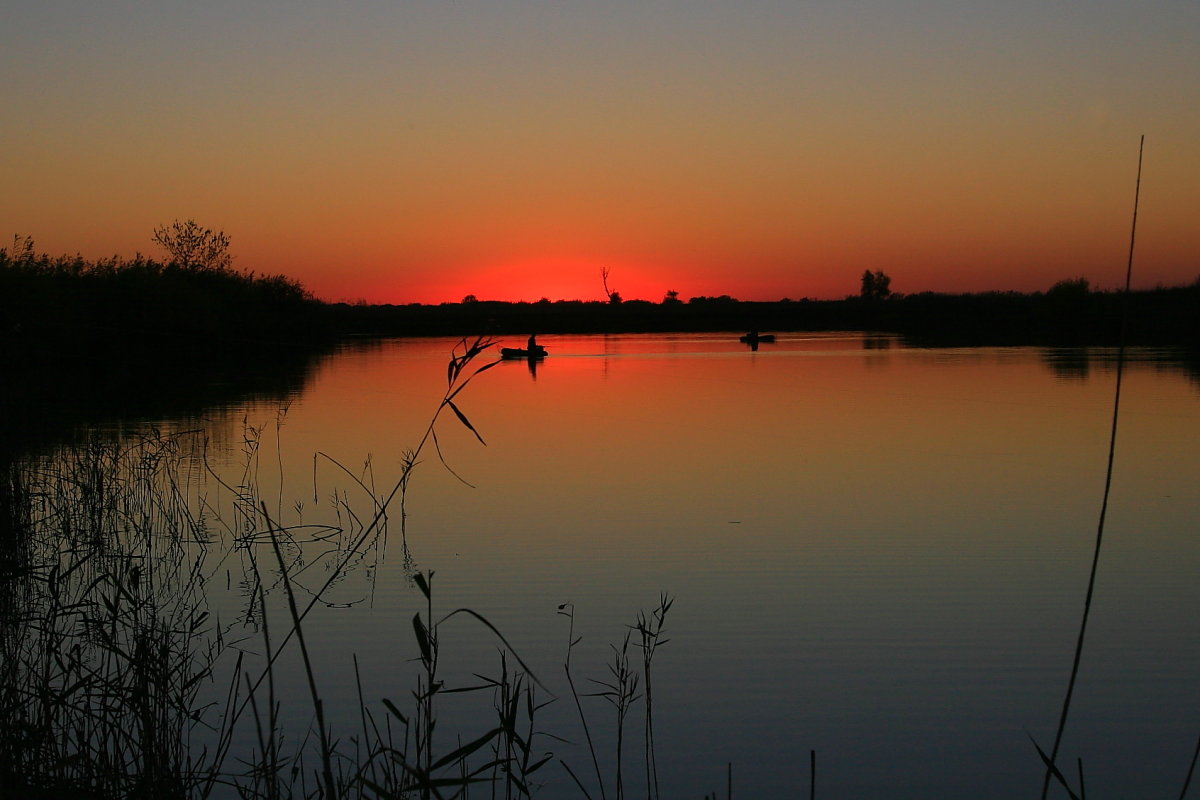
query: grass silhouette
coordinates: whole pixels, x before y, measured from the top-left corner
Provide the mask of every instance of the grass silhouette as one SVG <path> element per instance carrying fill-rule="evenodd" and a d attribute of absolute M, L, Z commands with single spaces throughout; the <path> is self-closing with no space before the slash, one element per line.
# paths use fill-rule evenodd
<path fill-rule="evenodd" d="M 538 712 L 556 699 L 491 621 L 467 607 L 435 616 L 433 572 L 411 573 L 426 607 L 411 620 L 418 672 L 410 708 L 385 697 L 379 707 L 364 697 L 358 671 L 359 729 L 348 736 L 330 727 L 305 626 L 307 617 L 337 580 L 386 534 L 390 509 L 402 518 L 407 481 L 426 447 L 437 449 L 437 423 L 445 411 L 483 440 L 458 401 L 471 380 L 497 362 L 479 363 L 492 342 L 477 339 L 460 343 L 447 363 L 447 383 L 423 437 L 388 490 L 371 494 L 370 511 L 346 529 L 279 524 L 256 484 L 260 431 L 246 430 L 243 475 L 230 490 L 230 507 L 218 508 L 203 482 L 220 480 L 199 457 L 205 445 L 200 432 L 148 433 L 128 443 L 102 440 L 8 463 L 2 486 L 0 613 L 0 780 L 7 796 L 85 798 L 204 798 L 231 792 L 250 798 L 436 798 L 462 796 L 482 784 L 496 797 L 532 798 L 553 755 L 542 743 L 560 738 L 538 728 Z M 229 640 L 206 610 L 207 561 L 225 548 L 241 553 L 247 566 L 251 617 L 262 643 L 262 666 L 251 667 L 244 647 Z M 595 695 L 612 701 L 617 712 L 616 797 L 625 797 L 621 739 L 639 677 L 629 657 L 631 642 L 642 649 L 645 686 L 670 600 L 664 596 L 655 612 L 639 615 Z M 477 669 L 471 685 L 447 685 L 440 673 L 441 644 L 447 622 L 472 621 L 499 646 L 499 664 L 491 673 Z M 283 731 L 278 669 L 281 655 L 298 650 L 313 720 L 308 736 Z M 452 694 L 481 696 L 492 722 L 469 734 L 450 735 L 438 727 L 440 700 Z M 304 565 L 294 556 L 305 540 L 338 543 L 332 568 L 304 603 L 292 578 Z M 272 618 L 267 596 L 276 591 L 286 602 L 286 618 Z M 646 776 L 656 782 L 652 741 L 646 739 Z M 235 750 L 238 737 L 254 742 L 251 752 Z M 646 732 L 652 731 L 651 706 L 646 703 Z"/>

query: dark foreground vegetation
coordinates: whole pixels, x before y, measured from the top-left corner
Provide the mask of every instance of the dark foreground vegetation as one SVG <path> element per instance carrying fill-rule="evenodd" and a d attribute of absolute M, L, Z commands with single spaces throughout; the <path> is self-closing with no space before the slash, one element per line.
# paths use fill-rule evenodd
<path fill-rule="evenodd" d="M 299 283 L 280 275 L 263 276 L 236 271 L 227 264 L 205 265 L 174 259 L 159 261 L 139 256 L 127 260 L 116 258 L 88 261 L 79 256 L 53 257 L 37 252 L 31 239 L 16 239 L 11 247 L 0 248 L 0 345 L 6 358 L 55 352 L 67 357 L 83 358 L 121 352 L 142 354 L 178 352 L 236 353 L 257 348 L 275 348 L 298 339 L 309 340 L 324 334 L 322 307 Z"/>
<path fill-rule="evenodd" d="M 407 482 L 446 408 L 467 428 L 475 430 L 454 399 L 477 373 L 494 365 L 473 363 L 489 346 L 479 339 L 451 356 L 446 391 L 422 441 L 408 454 L 398 478 L 355 511 L 343 494 L 332 493 L 334 524 L 285 524 L 258 491 L 254 437 L 248 433 L 244 476 L 235 488 L 222 483 L 197 457 L 197 432 L 90 441 L 6 464 L 0 474 L 0 798 L 114 798 L 403 798 L 468 797 L 532 798 L 552 770 L 582 797 L 623 797 L 636 780 L 649 798 L 660 798 L 654 748 L 651 667 L 672 601 L 664 594 L 652 610 L 637 615 L 605 669 L 578 690 L 571 655 L 577 643 L 571 604 L 558 608 L 569 624 L 560 679 L 567 691 L 557 699 L 490 622 L 472 610 L 436 611 L 432 572 L 407 571 L 423 602 L 412 620 L 412 639 L 385 698 L 366 696 L 355 660 L 360 710 L 356 730 L 336 729 L 327 719 L 321 676 L 305 641 L 306 620 L 331 588 L 387 541 L 389 517 L 403 523 Z M 497 663 L 472 665 L 455 679 L 440 658 L 443 628 L 451 620 L 465 619 L 497 644 Z M 212 619 L 205 595 L 215 564 L 242 564 L 245 608 L 235 626 Z M 570 703 L 578 712 L 577 738 L 588 743 L 574 765 L 554 753 L 568 732 L 548 733 L 538 726 L 539 713 L 549 702 Z M 451 731 L 438 727 L 440 709 L 450 696 L 475 698 L 477 730 Z M 278 661 L 283 655 L 304 672 L 308 691 L 300 696 L 279 691 Z M 616 753 L 599 754 L 592 744 L 595 725 L 615 730 Z M 299 706 L 311 712 L 307 730 L 286 729 L 282 719 Z M 209 483 L 221 483 L 230 500 L 221 503 Z"/>
<path fill-rule="evenodd" d="M 188 415 L 209 407 L 259 395 L 284 396 L 299 389 L 311 364 L 334 345 L 323 306 L 290 278 L 235 272 L 225 259 L 201 264 L 181 257 L 162 262 L 144 258 L 87 261 L 80 257 L 53 257 L 37 252 L 31 239 L 18 239 L 0 252 L 0 456 L 58 438 L 76 427 L 112 424 L 122 419 Z"/>

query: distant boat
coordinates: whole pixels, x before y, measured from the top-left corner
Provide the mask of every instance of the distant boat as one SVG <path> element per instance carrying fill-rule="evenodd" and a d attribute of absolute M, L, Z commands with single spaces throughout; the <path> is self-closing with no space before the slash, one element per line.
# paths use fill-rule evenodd
<path fill-rule="evenodd" d="M 758 343 L 773 343 L 775 340 L 775 334 L 763 334 L 749 333 L 738 338 L 740 342 L 751 344 Z"/>
<path fill-rule="evenodd" d="M 500 354 L 503 359 L 541 359 L 546 357 L 548 353 L 544 347 L 539 347 L 533 350 L 514 348 L 501 348 Z"/>

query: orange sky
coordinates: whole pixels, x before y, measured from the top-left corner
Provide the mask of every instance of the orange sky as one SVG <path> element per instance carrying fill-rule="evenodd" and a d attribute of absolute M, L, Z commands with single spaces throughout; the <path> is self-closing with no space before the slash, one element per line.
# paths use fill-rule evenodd
<path fill-rule="evenodd" d="M 633 5 L 537 3 L 365 4 L 338 10 L 268 1 L 253 6 L 48 2 L 8 11 L 0 36 L 0 175 L 0 236 L 29 235 L 49 253 L 157 255 L 149 233 L 158 224 L 189 217 L 230 235 L 238 268 L 296 276 L 323 298 L 405 303 L 489 299 L 602 299 L 601 269 L 626 299 L 725 294 L 749 300 L 845 296 L 864 269 L 885 269 L 897 291 L 1035 290 L 1078 274 L 1108 288 L 1123 280 L 1139 134 L 1148 138 L 1135 276 L 1139 285 L 1188 283 L 1200 273 L 1200 5 L 1190 1 L 1053 7 L 1031 2 L 784 3 L 692 1 Z"/>

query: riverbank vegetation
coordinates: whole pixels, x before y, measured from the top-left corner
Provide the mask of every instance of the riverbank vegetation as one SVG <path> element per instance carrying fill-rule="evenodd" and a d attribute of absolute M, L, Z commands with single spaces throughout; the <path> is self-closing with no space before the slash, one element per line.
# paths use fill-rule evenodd
<path fill-rule="evenodd" d="M 5 389 L 0 392 L 0 461 L 39 443 L 57 441 L 74 428 L 112 424 L 122 419 L 198 413 L 205 408 L 254 396 L 284 397 L 300 388 L 313 363 L 332 348 L 336 339 L 325 324 L 324 308 L 298 283 L 283 276 L 236 272 L 222 252 L 221 241 L 184 228 L 174 233 L 190 236 L 196 251 L 181 252 L 166 262 L 140 256 L 89 261 L 79 256 L 52 256 L 38 252 L 32 239 L 18 236 L 9 247 L 0 247 L 0 371 Z M 164 238 L 171 242 L 171 230 L 163 229 Z"/>
<path fill-rule="evenodd" d="M 773 302 L 740 301 L 729 296 L 699 297 L 671 302 L 627 300 L 620 303 L 572 301 L 522 303 L 476 300 L 432 306 L 360 305 L 334 304 L 328 307 L 334 329 L 364 335 L 455 335 L 464 330 L 513 335 L 534 331 L 547 334 L 576 333 L 857 330 L 899 333 L 918 343 L 977 345 L 1114 345 L 1120 335 L 1122 294 L 1118 292 L 1092 291 L 1077 281 L 1065 281 L 1042 293 L 994 292 L 952 295 L 932 292 L 867 298 L 855 296 L 839 300 L 786 299 Z M 1132 344 L 1200 346 L 1200 281 L 1190 286 L 1131 292 L 1128 340 Z"/>
<path fill-rule="evenodd" d="M 582 797 L 625 797 L 644 774 L 646 797 L 658 798 L 650 667 L 672 602 L 665 594 L 651 611 L 637 615 L 604 678 L 588 679 L 577 691 L 570 654 L 578 643 L 570 604 L 558 608 L 570 620 L 562 668 L 569 690 L 557 698 L 489 620 L 469 609 L 437 611 L 432 572 L 407 571 L 419 598 L 410 641 L 396 656 L 412 670 L 396 669 L 383 697 L 368 695 L 354 659 L 359 710 L 356 730 L 328 720 L 318 661 L 304 635 L 311 611 L 327 604 L 330 591 L 386 544 L 389 521 L 403 520 L 407 483 L 445 410 L 474 432 L 457 399 L 473 377 L 498 362 L 476 363 L 490 343 L 477 339 L 452 353 L 445 392 L 422 440 L 406 458 L 397 478 L 355 510 L 343 492 L 331 492 L 330 523 L 286 521 L 259 489 L 257 435 L 247 431 L 242 477 L 228 482 L 208 468 L 201 431 L 186 431 L 94 440 L 3 465 L 0 505 L 0 797 L 61 798 L 422 798 L 467 796 L 468 789 L 503 798 L 532 798 L 554 768 L 559 784 L 577 787 Z M 441 649 L 447 621 L 468 620 L 497 645 L 497 664 L 448 669 Z M 210 596 L 218 574 L 242 564 L 239 618 L 220 620 Z M 578 708 L 580 731 L 549 733 L 539 726 L 539 710 L 557 700 Z M 475 700 L 474 730 L 454 731 L 439 726 L 442 705 Z M 589 764 L 571 764 L 553 751 L 568 736 L 586 738 Z M 304 676 L 306 695 L 283 691 L 285 662 Z M 616 754 L 598 753 L 593 730 L 614 726 Z M 285 720 L 306 719 L 299 731 Z M 615 713 L 597 721 L 605 704 Z M 321 511 L 315 497 L 308 518 Z"/>
<path fill-rule="evenodd" d="M 7 359 L 32 358 L 51 352 L 61 357 L 92 357 L 114 352 L 239 352 L 254 348 L 276 348 L 299 338 L 307 341 L 324 332 L 322 306 L 298 282 L 281 275 L 262 275 L 234 270 L 229 260 L 209 253 L 204 261 L 184 253 L 163 261 L 137 255 L 131 259 L 111 258 L 89 261 L 79 256 L 53 256 L 38 252 L 31 237 L 16 237 L 10 247 L 0 247 L 0 350 Z"/>
<path fill-rule="evenodd" d="M 661 300 L 622 299 L 618 292 L 607 292 L 607 300 L 495 301 L 468 295 L 460 301 L 435 305 L 407 304 L 328 303 L 317 300 L 299 282 L 281 275 L 261 275 L 234 269 L 227 236 L 187 220 L 155 229 L 154 239 L 168 255 L 161 261 L 139 256 L 88 261 L 79 256 L 53 257 L 36 251 L 32 239 L 16 237 L 10 247 L 0 247 L 0 358 L 34 360 L 44 357 L 87 359 L 110 353 L 200 352 L 230 356 L 308 346 L 343 336 L 437 336 L 648 332 L 860 330 L 899 333 L 921 344 L 1058 345 L 1108 345 L 1121 336 L 1123 292 L 1094 290 L 1085 277 L 1065 279 L 1041 292 L 903 293 L 893 290 L 892 277 L 879 270 L 846 282 L 856 293 L 834 300 L 784 298 L 774 302 L 742 301 L 728 295 L 683 298 L 677 290 L 667 291 Z M 1126 343 L 1200 347 L 1200 280 L 1190 284 L 1129 293 Z"/>

